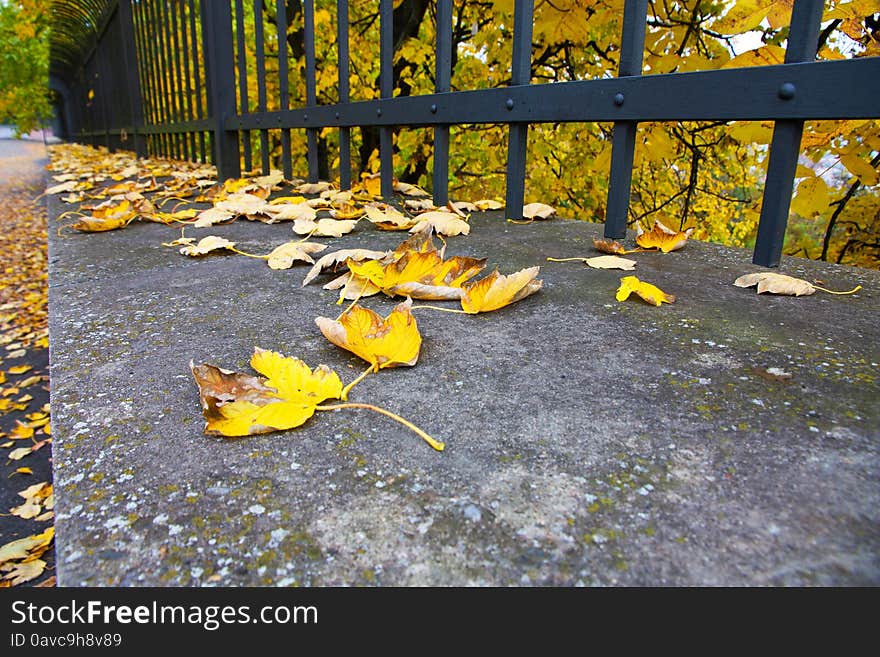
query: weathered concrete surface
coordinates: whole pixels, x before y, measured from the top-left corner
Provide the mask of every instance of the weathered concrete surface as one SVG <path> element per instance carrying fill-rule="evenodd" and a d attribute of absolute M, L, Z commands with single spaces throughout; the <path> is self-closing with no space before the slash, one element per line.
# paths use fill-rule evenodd
<path fill-rule="evenodd" d="M 247 371 L 253 345 L 329 365 L 350 381 L 364 364 L 323 340 L 312 319 L 340 312 L 333 295 L 316 284 L 301 289 L 305 268 L 271 272 L 263 262 L 233 255 L 191 260 L 159 245 L 178 233 L 158 225 L 138 225 L 108 234 L 52 236 L 50 281 L 52 402 L 57 496 L 58 576 L 60 585 L 843 585 L 880 583 L 880 404 L 878 398 L 880 275 L 875 272 L 785 258 L 783 271 L 841 289 L 864 285 L 858 296 L 771 297 L 731 286 L 737 275 L 754 270 L 747 252 L 694 242 L 674 254 L 638 253 L 637 275 L 678 296 L 677 304 L 660 308 L 613 299 L 621 273 L 545 262 L 546 256 L 587 256 L 601 226 L 559 221 L 523 226 L 505 224 L 499 214 L 474 215 L 472 235 L 449 239 L 448 254 L 486 256 L 505 272 L 540 263 L 544 290 L 503 311 L 472 317 L 418 310 L 424 345 L 418 366 L 370 375 L 351 397 L 401 412 L 448 445 L 438 454 L 407 430 L 367 410 L 320 413 L 298 431 L 233 440 L 205 436 L 189 359 Z M 239 223 L 190 234 L 228 236 L 250 252 L 264 252 L 291 237 L 290 226 Z M 401 237 L 362 225 L 332 247 L 391 248 Z M 784 369 L 793 379 L 782 383 L 759 373 L 770 366 Z M 364 304 L 385 313 L 394 302 L 372 297 Z"/>

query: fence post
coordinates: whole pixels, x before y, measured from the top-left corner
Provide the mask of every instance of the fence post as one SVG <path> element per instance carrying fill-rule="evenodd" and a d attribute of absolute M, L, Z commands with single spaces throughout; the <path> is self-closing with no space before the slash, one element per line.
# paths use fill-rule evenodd
<path fill-rule="evenodd" d="M 238 134 L 233 130 L 225 130 L 224 126 L 227 119 L 236 115 L 235 99 L 233 41 L 231 4 L 227 2 L 206 0 L 200 0 L 200 11 L 202 23 L 203 50 L 208 103 L 208 113 L 213 123 L 212 151 L 215 165 L 218 171 L 218 178 L 222 180 L 241 176 Z"/>
<path fill-rule="evenodd" d="M 145 141 L 140 131 L 143 126 L 143 103 L 140 86 L 139 65 L 136 52 L 131 0 L 120 0 L 118 7 L 123 55 L 124 69 L 127 73 L 126 77 L 128 85 L 128 96 L 133 143 L 135 152 L 138 157 L 143 157 L 147 155 Z"/>
<path fill-rule="evenodd" d="M 505 207 L 507 219 L 522 219 L 524 200 L 526 169 L 527 143 L 529 123 L 510 123 L 508 132 L 509 136 L 506 172 L 506 194 Z M 531 81 L 531 53 L 533 29 L 534 0 L 516 0 L 514 10 L 514 27 L 511 72 L 511 86 L 529 85 Z M 513 110 L 514 100 L 510 98 L 506 100 L 507 110 Z"/>
<path fill-rule="evenodd" d="M 772 139 L 760 219 L 752 263 L 767 267 L 778 267 L 782 252 L 803 129 L 804 120 L 781 120 L 776 122 Z M 801 0 L 793 4 L 791 24 L 785 59 L 786 64 L 811 61 L 815 58 L 824 3 L 820 0 Z M 781 84 L 777 93 L 781 103 L 793 99 L 798 91 L 791 82 Z"/>
<path fill-rule="evenodd" d="M 612 142 L 612 155 L 606 209 L 604 236 L 609 239 L 620 239 L 625 238 L 630 198 L 633 168 L 635 142 L 638 126 L 637 121 L 618 121 L 614 123 Z M 625 5 L 623 20 L 621 51 L 619 62 L 618 77 L 635 76 L 641 75 L 644 50 L 647 10 L 648 0 L 629 0 Z M 619 92 L 613 98 L 614 106 L 621 107 L 625 102 L 624 94 Z"/>

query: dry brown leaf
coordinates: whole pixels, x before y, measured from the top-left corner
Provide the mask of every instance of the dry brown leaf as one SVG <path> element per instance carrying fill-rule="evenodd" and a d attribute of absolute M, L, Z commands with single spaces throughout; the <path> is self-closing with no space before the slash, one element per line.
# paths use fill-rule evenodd
<path fill-rule="evenodd" d="M 218 223 L 230 221 L 234 218 L 234 213 L 228 210 L 224 210 L 216 207 L 212 207 L 203 211 L 198 214 L 197 219 L 193 224 L 194 227 L 201 228 L 213 226 Z"/>
<path fill-rule="evenodd" d="M 341 290 L 339 295 L 340 301 L 345 300 L 352 300 L 372 296 L 382 291 L 366 278 L 353 275 L 350 271 L 346 273 L 329 282 L 322 287 L 326 290 Z"/>
<path fill-rule="evenodd" d="M 11 570 L 3 576 L 3 580 L 9 580 L 12 586 L 16 586 L 34 579 L 40 576 L 46 568 L 46 562 L 40 559 L 33 559 L 13 565 Z"/>
<path fill-rule="evenodd" d="M 383 206 L 369 205 L 364 208 L 367 219 L 381 229 L 386 230 L 407 230 L 416 224 L 419 220 L 404 215 L 392 206 L 383 204 Z"/>
<path fill-rule="evenodd" d="M 401 182 L 395 180 L 393 186 L 394 191 L 395 191 L 408 196 L 419 197 L 430 197 L 429 193 L 415 185 L 407 183 Z"/>
<path fill-rule="evenodd" d="M 759 272 L 740 276 L 733 283 L 736 287 L 747 288 L 757 285 L 757 293 L 761 294 L 766 292 L 783 295 L 800 296 L 813 295 L 817 289 L 810 283 L 804 280 L 773 272 Z"/>
<path fill-rule="evenodd" d="M 615 240 L 593 238 L 593 246 L 599 251 L 604 253 L 622 255 L 633 252 L 634 251 L 627 251 L 621 243 Z"/>
<path fill-rule="evenodd" d="M 408 199 L 404 201 L 404 207 L 414 212 L 423 212 L 437 209 L 430 198 L 423 199 Z"/>
<path fill-rule="evenodd" d="M 275 221 L 294 221 L 300 219 L 314 220 L 317 216 L 317 211 L 304 201 L 299 203 L 287 203 L 271 205 L 265 208 L 265 213 Z"/>
<path fill-rule="evenodd" d="M 364 214 L 364 209 L 353 204 L 344 203 L 329 210 L 331 217 L 338 220 L 352 220 L 361 218 Z"/>
<path fill-rule="evenodd" d="M 323 181 L 316 183 L 303 183 L 294 188 L 297 193 L 304 194 L 319 194 L 322 192 L 333 189 L 333 185 L 330 182 Z"/>
<path fill-rule="evenodd" d="M 474 204 L 478 210 L 482 211 L 497 210 L 504 208 L 504 204 L 496 200 L 492 199 L 483 199 L 474 202 Z"/>

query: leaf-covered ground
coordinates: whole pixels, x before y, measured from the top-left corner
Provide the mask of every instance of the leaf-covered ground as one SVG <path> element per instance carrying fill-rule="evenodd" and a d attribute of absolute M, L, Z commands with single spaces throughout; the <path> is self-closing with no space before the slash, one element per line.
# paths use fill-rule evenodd
<path fill-rule="evenodd" d="M 47 323 L 47 218 L 44 204 L 38 198 L 44 187 L 44 146 L 40 143 L 0 140 L 0 251 L 3 255 L 0 271 L 0 460 L 0 554 L 0 587 L 15 585 L 52 585 L 54 581 L 54 550 L 46 540 L 33 541 L 23 556 L 6 559 L 9 544 L 31 536 L 43 534 L 52 527 L 51 464 L 51 430 L 49 422 L 48 334 Z M 48 484 L 35 496 L 22 496 L 22 492 L 44 482 Z"/>

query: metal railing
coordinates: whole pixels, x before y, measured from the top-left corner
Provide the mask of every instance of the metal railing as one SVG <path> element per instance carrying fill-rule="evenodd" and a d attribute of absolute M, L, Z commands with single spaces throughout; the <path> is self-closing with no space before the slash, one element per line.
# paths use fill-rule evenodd
<path fill-rule="evenodd" d="M 880 117 L 880 87 L 870 81 L 880 79 L 880 57 L 835 61 L 814 61 L 824 5 L 820 0 L 797 0 L 793 8 L 784 65 L 641 76 L 648 0 L 626 0 L 623 19 L 618 77 L 547 84 L 530 84 L 534 0 L 515 0 L 511 87 L 450 92 L 453 33 L 453 0 L 436 1 L 435 94 L 393 97 L 393 0 L 379 0 L 380 42 L 380 98 L 361 102 L 349 102 L 349 0 L 337 0 L 338 103 L 317 105 L 316 86 L 314 0 L 303 0 L 305 97 L 303 106 L 290 109 L 286 3 L 280 0 L 274 5 L 277 32 L 278 110 L 267 111 L 266 54 L 262 0 L 253 1 L 258 108 L 250 112 L 242 0 L 119 0 L 110 4 L 94 45 L 67 86 L 65 117 L 73 137 L 93 144 L 156 155 L 214 162 L 222 179 L 236 177 L 253 166 L 251 133 L 257 133 L 263 173 L 270 171 L 269 130 L 280 130 L 281 165 L 286 179 L 292 177 L 291 129 L 306 129 L 309 181 L 319 180 L 318 133 L 327 128 L 339 129 L 339 181 L 343 190 L 351 186 L 351 127 L 378 128 L 382 196 L 393 195 L 392 130 L 401 127 L 432 127 L 434 132 L 433 196 L 436 206 L 448 202 L 449 126 L 464 124 L 507 124 L 509 132 L 506 178 L 507 215 L 515 219 L 523 205 L 526 176 L 526 150 L 529 125 L 544 122 L 614 122 L 614 128 L 604 236 L 620 240 L 626 232 L 638 122 L 701 120 L 775 120 L 753 262 L 767 267 L 779 265 L 805 119 L 859 119 Z"/>

